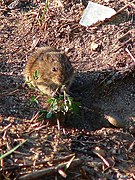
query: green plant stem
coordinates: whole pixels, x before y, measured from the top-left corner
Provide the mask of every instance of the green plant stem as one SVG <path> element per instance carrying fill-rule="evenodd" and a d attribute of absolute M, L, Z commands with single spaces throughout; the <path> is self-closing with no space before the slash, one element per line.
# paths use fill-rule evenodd
<path fill-rule="evenodd" d="M 22 145 L 28 140 L 24 140 L 24 141 L 12 149 L 6 153 L 0 156 L 0 160 L 11 154 Z"/>

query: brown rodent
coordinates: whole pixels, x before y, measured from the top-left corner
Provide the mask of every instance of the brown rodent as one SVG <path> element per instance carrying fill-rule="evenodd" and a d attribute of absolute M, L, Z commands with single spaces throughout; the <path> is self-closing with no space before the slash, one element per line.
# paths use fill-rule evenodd
<path fill-rule="evenodd" d="M 45 94 L 51 96 L 59 89 L 63 86 L 61 85 L 65 85 L 66 89 L 68 89 L 72 81 L 74 71 L 72 66 L 68 58 L 65 54 L 66 53 L 51 47 L 48 46 L 44 47 L 38 48 L 38 50 L 29 57 L 26 65 L 24 73 L 26 81 L 26 82 L 30 82 L 34 87 L 36 87 Z M 39 77 L 33 77 L 37 74 L 39 74 Z"/>

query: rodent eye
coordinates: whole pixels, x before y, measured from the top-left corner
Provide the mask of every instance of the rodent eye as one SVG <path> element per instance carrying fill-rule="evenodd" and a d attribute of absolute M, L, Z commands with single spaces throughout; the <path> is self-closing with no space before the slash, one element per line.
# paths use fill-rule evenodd
<path fill-rule="evenodd" d="M 53 72 L 57 72 L 57 70 L 55 67 L 53 68 L 52 69 Z"/>

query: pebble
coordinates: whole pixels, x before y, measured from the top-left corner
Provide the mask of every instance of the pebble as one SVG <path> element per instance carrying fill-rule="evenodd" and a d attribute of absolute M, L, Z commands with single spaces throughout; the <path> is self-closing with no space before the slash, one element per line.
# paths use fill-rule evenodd
<path fill-rule="evenodd" d="M 123 118 L 113 114 L 109 115 L 104 115 L 105 119 L 109 121 L 113 126 L 120 128 L 124 128 L 126 126 L 126 122 Z"/>

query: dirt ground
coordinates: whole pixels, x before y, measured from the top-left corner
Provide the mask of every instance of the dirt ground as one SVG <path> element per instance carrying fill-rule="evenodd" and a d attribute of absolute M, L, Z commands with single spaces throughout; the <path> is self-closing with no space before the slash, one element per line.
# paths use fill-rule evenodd
<path fill-rule="evenodd" d="M 115 16 L 111 19 L 97 25 L 85 28 L 79 24 L 80 19 L 85 8 L 88 2 L 85 0 L 81 1 L 77 0 L 72 1 L 68 0 L 63 1 L 61 0 L 49 1 L 49 5 L 46 10 L 45 1 L 30 1 L 20 0 L 19 2 L 10 0 L 4 0 L 0 2 L 0 133 L 0 151 L 1 155 L 7 152 L 16 146 L 21 142 L 25 142 L 18 149 L 4 158 L 0 158 L 1 163 L 0 178 L 3 179 L 99 179 L 135 179 L 135 76 L 134 40 L 135 36 L 134 25 L 135 11 L 134 9 L 135 5 L 131 0 L 94 0 L 92 1 L 113 8 L 117 11 L 123 8 L 120 13 Z M 37 48 L 45 45 L 49 45 L 66 52 L 75 70 L 75 78 L 70 89 L 72 95 L 77 101 L 81 102 L 80 112 L 69 117 L 66 117 L 65 121 L 60 126 L 56 125 L 49 125 L 44 121 L 38 121 L 38 111 L 44 108 L 45 98 L 36 91 L 27 87 L 24 83 L 23 71 L 29 55 Z M 32 96 L 39 96 L 40 102 L 39 107 L 31 107 L 29 103 Z M 110 116 L 119 124 L 109 123 Z M 93 44 L 98 45 L 95 50 Z"/>

